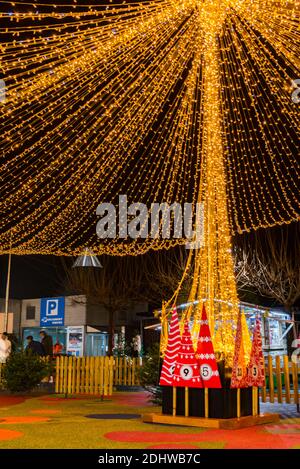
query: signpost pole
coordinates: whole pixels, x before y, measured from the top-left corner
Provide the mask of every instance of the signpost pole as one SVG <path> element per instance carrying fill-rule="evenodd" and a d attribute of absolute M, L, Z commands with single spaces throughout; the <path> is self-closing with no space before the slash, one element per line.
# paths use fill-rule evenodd
<path fill-rule="evenodd" d="M 11 236 L 10 243 L 10 251 L 8 257 L 8 268 L 7 275 L 6 288 L 5 303 L 4 322 L 4 331 L 7 332 L 8 332 L 8 316 L 9 296 L 10 288 L 11 268 L 11 252 L 12 238 Z"/>

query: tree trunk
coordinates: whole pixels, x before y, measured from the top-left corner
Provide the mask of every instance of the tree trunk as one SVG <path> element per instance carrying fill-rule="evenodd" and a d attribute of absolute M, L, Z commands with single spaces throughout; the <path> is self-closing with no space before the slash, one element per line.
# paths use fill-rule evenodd
<path fill-rule="evenodd" d="M 109 327 L 108 346 L 108 354 L 110 357 L 113 353 L 114 343 L 114 339 L 115 321 L 114 322 L 115 311 L 113 310 L 109 310 Z"/>

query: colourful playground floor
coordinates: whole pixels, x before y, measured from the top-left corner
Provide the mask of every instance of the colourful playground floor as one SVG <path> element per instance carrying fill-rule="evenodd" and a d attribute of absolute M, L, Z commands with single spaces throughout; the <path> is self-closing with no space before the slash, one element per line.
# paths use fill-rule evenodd
<path fill-rule="evenodd" d="M 183 449 L 198 448 L 248 448 L 270 448 L 275 449 L 300 448 L 300 414 L 295 413 L 295 406 L 279 406 L 278 411 L 283 415 L 279 424 L 260 426 L 238 430 L 223 430 L 203 429 L 147 424 L 141 422 L 138 416 L 147 411 L 154 411 L 159 409 L 148 403 L 148 396 L 145 392 L 131 393 L 120 393 L 115 393 L 110 401 L 103 401 L 93 398 L 79 397 L 71 399 L 66 399 L 54 395 L 34 397 L 17 397 L 0 395 L 0 448 L 89 448 L 102 449 L 125 448 L 179 448 Z"/>

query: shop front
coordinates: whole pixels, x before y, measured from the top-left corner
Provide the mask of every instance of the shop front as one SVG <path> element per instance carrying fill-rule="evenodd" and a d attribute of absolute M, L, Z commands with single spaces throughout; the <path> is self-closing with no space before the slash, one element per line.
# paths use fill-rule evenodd
<path fill-rule="evenodd" d="M 250 333 L 254 331 L 255 320 L 257 316 L 261 319 L 261 331 L 263 346 L 264 355 L 286 355 L 288 352 L 287 337 L 293 326 L 294 322 L 291 317 L 291 315 L 278 308 L 265 308 L 241 302 L 240 307 L 243 314 L 245 314 Z M 158 341 L 161 327 L 161 325 L 157 323 L 145 326 L 145 330 L 154 333 L 156 330 L 156 336 L 155 340 Z M 176 305 L 179 312 L 185 308 L 186 308 L 187 304 Z M 197 304 L 198 302 L 193 303 Z"/>
<path fill-rule="evenodd" d="M 15 332 L 20 336 L 24 346 L 27 345 L 26 337 L 30 335 L 36 340 L 40 340 L 39 331 L 43 330 L 52 337 L 54 355 L 95 356 L 104 356 L 108 354 L 109 320 L 109 314 L 103 306 L 89 301 L 85 295 L 73 295 L 63 297 L 26 299 L 20 300 L 20 325 Z M 131 343 L 139 332 L 140 319 L 138 315 L 147 310 L 148 304 L 133 304 L 128 310 L 120 311 L 115 316 L 114 330 L 117 336 L 114 343 L 116 348 L 124 342 L 128 343 L 130 349 L 128 353 L 132 354 Z M 121 344 L 118 341 L 121 336 Z"/>
<path fill-rule="evenodd" d="M 104 333 L 98 332 L 91 332 L 86 334 L 86 355 L 89 356 L 104 356 L 107 354 L 108 350 L 108 335 L 105 331 Z"/>
<path fill-rule="evenodd" d="M 107 354 L 108 344 L 108 333 L 101 328 L 90 327 L 87 323 L 87 302 L 85 296 L 70 296 L 66 297 L 46 298 L 22 300 L 21 315 L 21 334 L 24 348 L 27 344 L 26 337 L 32 336 L 34 340 L 40 341 L 40 331 L 42 330 L 52 337 L 54 355 L 95 356 L 103 356 Z"/>
<path fill-rule="evenodd" d="M 42 328 L 46 333 L 46 334 L 52 337 L 53 345 L 53 354 L 56 355 L 63 354 L 67 354 L 67 327 L 44 327 Z M 25 349 L 27 342 L 26 337 L 32 336 L 34 341 L 40 341 L 39 331 L 41 331 L 41 327 L 34 327 L 30 328 L 23 328 L 23 334 L 22 332 L 23 340 L 23 345 Z"/>
<path fill-rule="evenodd" d="M 35 341 L 40 341 L 40 337 L 39 334 L 42 329 L 48 335 L 52 337 L 53 345 L 53 355 L 58 356 L 56 355 L 93 356 L 104 356 L 107 354 L 108 344 L 108 334 L 99 332 L 95 333 L 87 333 L 85 326 L 69 326 L 65 327 L 43 327 L 23 328 L 22 339 L 24 349 L 28 343 L 25 337 L 32 336 Z"/>
<path fill-rule="evenodd" d="M 243 310 L 246 316 L 248 325 L 251 332 L 253 331 L 255 322 L 256 315 L 259 315 L 261 322 L 261 331 L 263 343 L 263 350 L 265 354 L 276 355 L 283 355 L 287 354 L 287 336 L 293 325 L 290 315 L 284 312 L 273 309 L 267 309 L 255 307 L 244 306 Z"/>

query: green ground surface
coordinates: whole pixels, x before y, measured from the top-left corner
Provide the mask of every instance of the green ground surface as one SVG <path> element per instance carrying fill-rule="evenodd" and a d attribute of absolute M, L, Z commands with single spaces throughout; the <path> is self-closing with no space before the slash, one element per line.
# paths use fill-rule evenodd
<path fill-rule="evenodd" d="M 222 431 L 173 426 L 146 424 L 137 418 L 132 420 L 99 420 L 87 418 L 86 415 L 91 414 L 129 413 L 140 414 L 151 411 L 159 411 L 159 408 L 147 403 L 146 396 L 141 393 L 114 393 L 112 400 L 106 401 L 95 399 L 58 400 L 49 396 L 48 401 L 40 397 L 31 397 L 20 403 L 5 405 L 5 398 L 0 398 L 0 448 L 81 448 L 92 449 L 135 448 L 152 448 L 161 446 L 173 448 L 209 448 L 244 447 L 263 447 L 264 441 L 267 447 L 282 448 L 300 448 L 300 418 L 283 421 L 278 425 L 259 427 L 247 430 Z M 45 422 L 11 423 L 4 422 L 6 417 L 41 417 L 50 418 Z M 21 436 L 11 439 L 3 439 L 6 431 L 22 432 Z M 121 441 L 128 438 L 133 441 Z"/>

